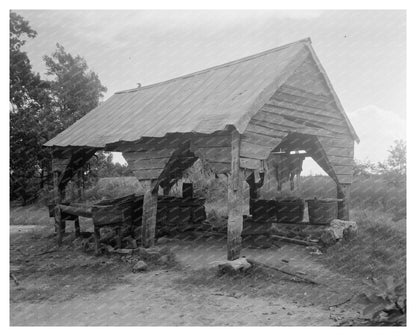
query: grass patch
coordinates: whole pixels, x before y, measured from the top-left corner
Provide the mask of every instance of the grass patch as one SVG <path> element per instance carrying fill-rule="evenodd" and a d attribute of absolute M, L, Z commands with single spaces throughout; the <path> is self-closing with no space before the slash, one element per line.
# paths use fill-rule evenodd
<path fill-rule="evenodd" d="M 30 205 L 32 206 L 19 207 L 11 208 L 10 211 L 10 225 L 47 225 L 51 223 L 49 216 L 48 208 L 45 206 Z"/>
<path fill-rule="evenodd" d="M 391 217 L 379 212 L 370 211 L 359 211 L 355 214 L 358 227 L 358 234 L 352 240 L 339 243 L 328 249 L 325 254 L 319 257 L 319 261 L 323 263 L 333 270 L 348 275 L 363 278 L 373 277 L 377 278 L 392 275 L 399 279 L 403 279 L 406 275 L 406 236 L 405 229 L 397 223 L 392 222 Z"/>

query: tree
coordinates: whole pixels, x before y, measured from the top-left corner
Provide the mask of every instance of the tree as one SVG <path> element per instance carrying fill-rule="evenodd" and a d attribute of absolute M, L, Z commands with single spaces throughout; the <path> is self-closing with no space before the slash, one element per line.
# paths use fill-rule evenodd
<path fill-rule="evenodd" d="M 42 118 L 49 114 L 47 110 L 50 103 L 49 87 L 48 83 L 40 78 L 39 74 L 34 73 L 27 54 L 21 50 L 27 39 L 36 37 L 36 32 L 29 25 L 28 21 L 18 14 L 10 12 L 10 90 L 9 95 L 10 103 L 10 190 L 12 199 L 20 197 L 25 203 L 30 199 L 35 197 L 39 182 L 40 163 L 47 152 L 40 146 L 45 140 Z"/>
<path fill-rule="evenodd" d="M 88 168 L 86 172 L 87 178 L 92 182 L 97 180 L 102 177 L 111 177 L 132 176 L 134 175 L 130 168 L 126 165 L 122 165 L 117 162 L 113 162 L 113 157 L 112 153 L 105 152 L 99 151 L 90 159 Z"/>
<path fill-rule="evenodd" d="M 389 150 L 389 155 L 386 161 L 378 164 L 378 169 L 380 173 L 384 175 L 388 183 L 395 186 L 404 186 L 406 179 L 406 142 L 403 140 L 396 140 L 393 145 Z"/>
<path fill-rule="evenodd" d="M 51 158 L 49 149 L 41 146 L 47 141 L 97 106 L 106 89 L 101 83 L 96 73 L 89 70 L 86 61 L 80 56 L 73 57 L 59 44 L 57 51 L 50 56 L 44 57 L 47 68 L 47 75 L 53 77 L 50 81 L 41 79 L 39 73 L 34 73 L 27 54 L 21 49 L 28 39 L 35 38 L 37 34 L 23 17 L 10 11 L 10 178 L 11 199 L 21 198 L 25 204 L 29 200 L 34 200 L 43 185 L 44 177 L 51 179 Z"/>
<path fill-rule="evenodd" d="M 57 50 L 50 56 L 45 55 L 43 58 L 47 68 L 46 74 L 52 77 L 51 83 L 51 87 L 54 98 L 54 105 L 58 112 L 60 124 L 59 127 L 61 131 L 69 126 L 82 117 L 97 106 L 104 93 L 108 90 L 102 85 L 97 74 L 89 69 L 86 60 L 77 54 L 76 58 L 66 51 L 62 45 L 57 44 Z"/>
<path fill-rule="evenodd" d="M 53 97 L 53 105 L 57 115 L 56 129 L 56 133 L 59 133 L 81 118 L 97 106 L 107 90 L 102 84 L 97 74 L 89 69 L 88 65 L 85 59 L 78 55 L 74 57 L 61 45 L 57 43 L 55 52 L 50 56 L 46 55 L 43 57 L 47 70 L 46 74 L 51 78 L 51 89 Z M 109 163 L 107 156 L 101 153 L 97 153 L 89 162 L 89 168 L 86 175 L 87 181 L 87 185 L 91 183 L 88 179 L 95 180 L 95 172 L 104 169 Z"/>
<path fill-rule="evenodd" d="M 376 168 L 374 163 L 373 163 L 369 161 L 362 161 L 354 160 L 353 173 L 354 176 L 358 176 L 369 177 L 373 174 L 374 174 Z"/>

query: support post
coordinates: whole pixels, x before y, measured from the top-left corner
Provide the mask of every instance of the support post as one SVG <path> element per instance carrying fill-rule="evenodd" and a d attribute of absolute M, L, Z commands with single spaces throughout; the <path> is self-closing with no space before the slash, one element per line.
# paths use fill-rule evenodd
<path fill-rule="evenodd" d="M 98 227 L 94 225 L 94 232 L 95 250 L 95 254 L 98 255 L 99 255 L 100 251 L 100 227 Z"/>
<path fill-rule="evenodd" d="M 227 236 L 227 260 L 234 260 L 240 258 L 241 246 L 241 235 L 243 228 L 243 208 L 242 203 L 243 199 L 242 190 L 242 185 L 244 180 L 244 176 L 240 166 L 240 134 L 234 129 L 231 134 L 231 173 L 228 178 L 228 213 Z"/>
<path fill-rule="evenodd" d="M 343 201 L 338 202 L 338 219 L 345 220 L 349 220 L 350 196 L 350 184 L 337 184 L 337 198 L 339 199 L 343 199 Z"/>
<path fill-rule="evenodd" d="M 53 173 L 54 191 L 54 199 L 55 207 L 54 211 L 55 223 L 55 232 L 57 232 L 58 239 L 57 240 L 58 246 L 62 245 L 63 236 L 65 232 L 65 220 L 62 219 L 62 212 L 59 206 L 59 205 L 62 201 L 64 197 L 64 191 L 59 185 L 59 180 L 60 172 L 58 171 L 54 171 Z"/>
<path fill-rule="evenodd" d="M 84 169 L 80 168 L 77 173 L 76 182 L 77 186 L 78 202 L 82 202 L 84 199 L 83 179 L 83 170 Z M 75 237 L 80 237 L 81 235 L 80 225 L 79 216 L 77 216 L 74 222 L 75 232 Z"/>
<path fill-rule="evenodd" d="M 77 194 L 79 202 L 82 202 L 84 199 L 84 191 L 83 174 L 83 170 L 84 169 L 80 168 L 77 173 L 77 178 L 76 183 L 77 181 Z"/>
<path fill-rule="evenodd" d="M 155 240 L 156 227 L 157 205 L 158 193 L 157 186 L 157 182 L 156 178 L 151 180 L 144 180 L 140 181 L 144 189 L 143 211 L 142 220 L 142 246 L 146 248 L 154 246 Z"/>
<path fill-rule="evenodd" d="M 79 216 L 77 216 L 74 221 L 75 233 L 75 237 L 80 237 L 81 235 L 80 225 Z"/>
<path fill-rule="evenodd" d="M 192 199 L 193 197 L 193 184 L 191 183 L 183 183 L 182 186 L 182 197 L 188 199 Z"/>

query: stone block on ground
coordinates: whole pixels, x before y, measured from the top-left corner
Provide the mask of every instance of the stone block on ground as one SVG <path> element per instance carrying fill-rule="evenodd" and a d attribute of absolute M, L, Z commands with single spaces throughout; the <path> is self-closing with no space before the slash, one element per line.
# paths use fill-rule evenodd
<path fill-rule="evenodd" d="M 137 247 L 137 241 L 131 237 L 129 236 L 123 238 L 123 242 L 126 246 L 128 248 L 136 249 Z"/>
<path fill-rule="evenodd" d="M 137 272 L 142 272 L 146 271 L 148 266 L 147 265 L 144 261 L 141 260 L 139 261 L 134 265 L 132 270 L 135 274 Z"/>
<path fill-rule="evenodd" d="M 233 274 L 243 272 L 245 272 L 251 268 L 252 266 L 247 260 L 245 257 L 230 261 L 229 260 L 222 262 L 218 263 L 218 268 L 221 273 L 228 273 Z"/>
<path fill-rule="evenodd" d="M 165 246 L 166 247 L 156 247 L 146 248 L 140 247 L 134 250 L 134 254 L 139 256 L 142 259 L 146 261 L 156 263 L 160 262 L 165 263 L 160 259 L 164 256 L 167 256 L 169 261 L 173 260 L 173 254 L 169 248 Z"/>
<path fill-rule="evenodd" d="M 346 221 L 338 219 L 333 219 L 330 224 L 329 227 L 325 228 L 324 232 L 321 234 L 320 241 L 324 246 L 329 246 L 334 245 L 338 241 L 343 239 L 347 240 L 354 236 L 358 230 L 356 222 L 352 221 Z"/>

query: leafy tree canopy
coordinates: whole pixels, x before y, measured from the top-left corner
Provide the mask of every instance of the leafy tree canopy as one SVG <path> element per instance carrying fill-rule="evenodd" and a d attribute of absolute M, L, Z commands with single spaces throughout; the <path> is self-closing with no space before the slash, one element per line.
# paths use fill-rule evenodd
<path fill-rule="evenodd" d="M 46 74 L 52 77 L 51 83 L 51 87 L 54 97 L 54 104 L 58 111 L 60 118 L 61 125 L 60 126 L 61 130 L 65 129 L 97 106 L 104 93 L 108 90 L 102 85 L 97 74 L 89 69 L 86 60 L 77 54 L 76 58 L 66 51 L 62 45 L 57 44 L 57 50 L 50 56 L 44 56 L 44 60 L 47 68 Z"/>

